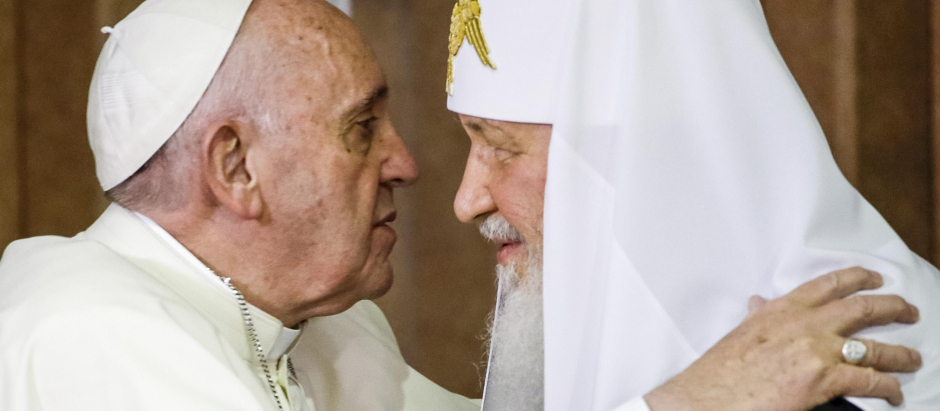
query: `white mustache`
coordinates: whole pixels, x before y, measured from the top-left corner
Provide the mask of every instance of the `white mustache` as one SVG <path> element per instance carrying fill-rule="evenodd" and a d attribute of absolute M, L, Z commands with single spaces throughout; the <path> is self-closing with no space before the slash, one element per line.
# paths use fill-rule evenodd
<path fill-rule="evenodd" d="M 491 242 L 524 242 L 524 239 L 517 229 L 510 224 L 505 218 L 497 214 L 493 214 L 487 218 L 479 227 L 481 235 Z"/>

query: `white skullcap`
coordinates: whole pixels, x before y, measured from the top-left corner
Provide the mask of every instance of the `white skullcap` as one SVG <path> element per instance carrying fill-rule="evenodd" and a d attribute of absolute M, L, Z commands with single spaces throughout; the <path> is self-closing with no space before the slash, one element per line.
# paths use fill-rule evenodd
<path fill-rule="evenodd" d="M 112 29 L 107 27 L 101 30 L 110 35 L 99 57 L 90 88 L 87 118 L 90 145 L 95 156 L 97 177 L 104 190 L 109 190 L 134 174 L 173 134 L 190 114 L 208 87 L 231 45 L 252 0 L 147 0 Z"/>
<path fill-rule="evenodd" d="M 553 123 L 559 70 L 567 23 L 565 16 L 571 2 L 559 0 L 479 0 L 479 25 L 489 51 L 488 56 L 495 69 L 484 64 L 475 49 L 469 26 L 461 16 L 460 9 L 472 7 L 478 0 L 460 0 L 455 7 L 455 16 L 452 22 L 452 39 L 456 37 L 462 44 L 453 60 L 452 74 L 453 82 L 447 105 L 449 110 L 466 115 L 498 120 L 531 123 Z"/>

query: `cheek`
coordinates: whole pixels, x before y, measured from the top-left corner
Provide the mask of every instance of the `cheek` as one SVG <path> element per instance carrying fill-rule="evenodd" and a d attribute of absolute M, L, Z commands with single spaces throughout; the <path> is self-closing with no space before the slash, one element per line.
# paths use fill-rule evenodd
<path fill-rule="evenodd" d="M 348 238 L 357 235 L 362 238 L 362 224 L 358 204 L 357 177 L 352 169 L 339 158 L 322 155 L 318 157 L 308 156 L 300 154 L 284 158 L 282 162 L 272 165 L 277 171 L 269 177 L 264 193 L 273 220 L 281 228 L 293 232 L 301 231 L 305 241 L 320 243 L 321 249 L 327 243 L 333 243 L 332 248 L 336 248 L 341 243 L 345 249 L 350 248 Z M 336 241 L 323 241 L 324 238 L 331 238 Z M 343 251 L 348 255 L 349 251 Z"/>
<path fill-rule="evenodd" d="M 538 238 L 532 238 L 541 234 L 544 197 L 544 176 L 526 171 L 520 171 L 513 173 L 509 173 L 499 180 L 499 184 L 491 185 L 491 194 L 499 212 L 531 242 L 539 243 Z"/>

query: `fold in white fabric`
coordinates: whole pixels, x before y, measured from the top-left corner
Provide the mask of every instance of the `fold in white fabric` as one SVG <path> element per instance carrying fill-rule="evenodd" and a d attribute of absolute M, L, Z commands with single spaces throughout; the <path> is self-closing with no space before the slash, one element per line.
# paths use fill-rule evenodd
<path fill-rule="evenodd" d="M 148 217 L 138 212 L 133 212 L 133 214 L 144 222 L 146 226 L 160 238 L 184 260 L 202 273 L 209 282 L 217 286 L 228 294 L 232 291 L 225 285 L 216 273 L 158 224 Z M 281 331 L 268 352 L 265 354 L 268 359 L 278 359 L 285 355 L 294 344 L 301 334 L 301 329 L 294 329 L 286 327 L 282 327 Z M 299 327 L 303 327 L 303 322 Z"/>
<path fill-rule="evenodd" d="M 897 293 L 921 308 L 921 321 L 913 326 L 890 326 L 866 330 L 864 337 L 918 348 L 924 356 L 924 369 L 913 375 L 901 375 L 907 410 L 936 410 L 940 395 L 940 272 L 909 250 L 877 211 L 850 185 L 837 168 L 818 122 L 779 54 L 770 35 L 759 0 L 714 0 L 702 3 L 682 0 L 631 1 L 581 0 L 574 11 L 563 86 L 551 144 L 545 208 L 546 410 L 611 410 L 651 390 L 688 366 L 744 318 L 749 295 L 777 298 L 802 283 L 830 271 L 858 265 L 884 273 L 887 281 L 879 293 Z M 851 402 L 868 411 L 893 409 L 885 401 L 852 398 Z"/>

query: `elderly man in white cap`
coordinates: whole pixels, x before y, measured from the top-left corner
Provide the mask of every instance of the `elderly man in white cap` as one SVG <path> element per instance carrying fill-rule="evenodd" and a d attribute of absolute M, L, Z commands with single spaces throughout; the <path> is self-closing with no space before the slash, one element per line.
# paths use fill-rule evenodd
<path fill-rule="evenodd" d="M 479 404 L 437 387 L 404 363 L 388 323 L 370 299 L 383 295 L 393 282 L 388 257 L 396 235 L 387 224 L 396 217 L 391 191 L 416 179 L 415 164 L 389 121 L 386 83 L 382 72 L 346 15 L 320 0 L 149 0 L 112 29 L 100 57 L 91 86 L 88 113 L 89 134 L 101 186 L 115 203 L 90 228 L 72 238 L 42 237 L 17 241 L 7 248 L 0 263 L 0 409 L 7 411 L 42 410 L 475 410 Z"/>
<path fill-rule="evenodd" d="M 545 0 L 459 0 L 453 12 L 446 88 L 449 109 L 459 114 L 472 143 L 464 178 L 454 204 L 460 220 L 480 223 L 482 234 L 500 245 L 497 267 L 500 289 L 490 344 L 492 348 L 484 410 L 542 410 L 622 410 L 810 410 L 887 410 L 903 401 L 907 410 L 936 410 L 940 396 L 940 273 L 909 250 L 878 214 L 840 175 L 812 113 L 774 47 L 758 0 L 683 1 Z M 878 293 L 897 293 L 921 308 L 922 319 L 897 296 L 854 294 L 879 288 Z M 851 338 L 865 328 L 897 322 L 916 325 L 869 328 L 863 338 Z M 858 268 L 836 271 L 859 264 L 885 274 L 882 279 Z"/>

